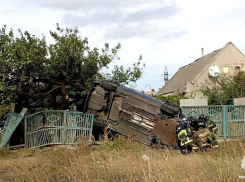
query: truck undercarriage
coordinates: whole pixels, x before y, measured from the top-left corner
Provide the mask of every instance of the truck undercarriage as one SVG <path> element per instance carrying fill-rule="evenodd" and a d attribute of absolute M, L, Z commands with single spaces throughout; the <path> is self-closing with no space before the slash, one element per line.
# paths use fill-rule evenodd
<path fill-rule="evenodd" d="M 193 150 L 197 145 L 197 148 L 201 148 L 199 139 L 201 135 L 194 138 L 194 134 L 197 130 L 202 134 L 202 130 L 207 129 L 205 122 L 210 121 L 207 117 L 202 120 L 204 124 L 200 127 L 196 127 L 200 119 L 192 118 L 185 120 L 180 108 L 167 102 L 163 102 L 154 98 L 138 92 L 123 85 L 119 85 L 105 80 L 101 80 L 95 82 L 87 97 L 85 105 L 84 112 L 95 115 L 94 126 L 106 128 L 123 135 L 134 138 L 135 140 L 150 146 L 164 146 L 176 148 L 180 148 L 183 150 Z M 209 128 L 208 127 L 209 134 L 205 135 L 205 139 L 202 139 L 203 144 L 208 142 L 213 144 L 216 141 L 214 133 L 216 133 Z M 188 128 L 192 130 L 191 133 L 185 132 Z M 177 133 L 182 131 L 181 135 Z"/>

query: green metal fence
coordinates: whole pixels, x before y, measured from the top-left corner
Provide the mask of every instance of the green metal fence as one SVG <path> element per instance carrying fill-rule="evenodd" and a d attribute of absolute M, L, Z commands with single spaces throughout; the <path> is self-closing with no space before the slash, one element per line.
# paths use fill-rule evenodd
<path fill-rule="evenodd" d="M 245 105 L 221 105 L 217 106 L 182 106 L 181 108 L 183 112 L 186 116 L 190 116 L 197 117 L 201 114 L 203 114 L 207 115 L 214 120 L 218 128 L 218 136 L 226 139 L 229 138 L 241 137 L 245 137 Z"/>
<path fill-rule="evenodd" d="M 48 145 L 65 144 L 73 144 L 78 143 L 82 140 L 89 140 L 92 134 L 92 130 L 94 115 L 90 114 L 84 114 L 81 112 L 59 111 L 45 111 L 37 113 L 25 117 L 25 143 L 27 148 L 35 147 L 39 147 Z"/>
<path fill-rule="evenodd" d="M 8 142 L 14 131 L 17 127 L 23 118 L 24 117 L 20 115 L 13 112 L 9 112 L 7 115 L 7 121 L 6 119 L 4 127 L 3 131 L 4 130 L 1 140 L 0 147 L 4 147 Z"/>

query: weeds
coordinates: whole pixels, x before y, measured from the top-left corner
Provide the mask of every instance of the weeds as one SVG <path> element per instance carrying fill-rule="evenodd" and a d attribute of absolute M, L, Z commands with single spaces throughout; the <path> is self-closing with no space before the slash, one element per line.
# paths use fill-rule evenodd
<path fill-rule="evenodd" d="M 0 151 L 0 156 L 3 157 L 9 156 L 11 153 L 9 149 L 7 148 L 1 148 Z"/>
<path fill-rule="evenodd" d="M 0 164 L 1 181 L 103 181 L 144 181 L 142 182 L 155 181 L 238 181 L 240 176 L 245 175 L 245 171 L 241 167 L 241 162 L 245 154 L 241 146 L 245 146 L 245 140 L 224 142 L 219 143 L 219 148 L 213 151 L 195 153 L 185 156 L 178 151 L 157 149 L 152 149 L 143 145 L 120 136 L 116 141 L 108 141 L 101 145 L 89 145 L 84 142 L 77 146 L 60 146 L 38 149 L 26 149 L 11 151 L 4 149 L 0 150 Z"/>

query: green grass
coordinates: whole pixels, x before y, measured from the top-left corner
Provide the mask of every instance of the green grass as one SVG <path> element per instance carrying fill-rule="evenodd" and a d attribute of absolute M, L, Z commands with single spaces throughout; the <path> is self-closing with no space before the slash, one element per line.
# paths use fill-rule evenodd
<path fill-rule="evenodd" d="M 24 149 L 13 151 L 6 149 L 0 149 L 0 164 L 1 181 L 100 181 L 121 181 L 171 181 L 239 181 L 239 176 L 245 176 L 245 170 L 241 168 L 241 162 L 244 156 L 245 140 L 236 140 L 220 142 L 218 149 L 212 151 L 195 153 L 188 155 L 182 155 L 179 151 L 158 149 L 153 149 L 120 136 L 116 141 L 110 142 L 105 142 L 101 145 L 97 145 L 89 146 L 84 143 L 79 147 L 75 146 L 60 146 L 37 149 Z M 150 160 L 143 160 L 142 155 L 147 155 Z"/>

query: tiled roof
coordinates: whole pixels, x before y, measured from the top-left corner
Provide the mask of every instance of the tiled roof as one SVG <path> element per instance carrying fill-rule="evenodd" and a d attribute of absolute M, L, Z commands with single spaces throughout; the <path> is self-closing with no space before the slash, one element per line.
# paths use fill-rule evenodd
<path fill-rule="evenodd" d="M 212 52 L 196 60 L 192 63 L 187 65 L 180 68 L 179 69 L 174 75 L 156 94 L 157 95 L 161 95 L 169 93 L 177 92 L 181 93 L 185 91 L 186 89 L 186 84 L 189 82 L 193 81 L 198 75 L 202 73 L 207 66 L 213 62 L 215 57 L 223 48 Z"/>

